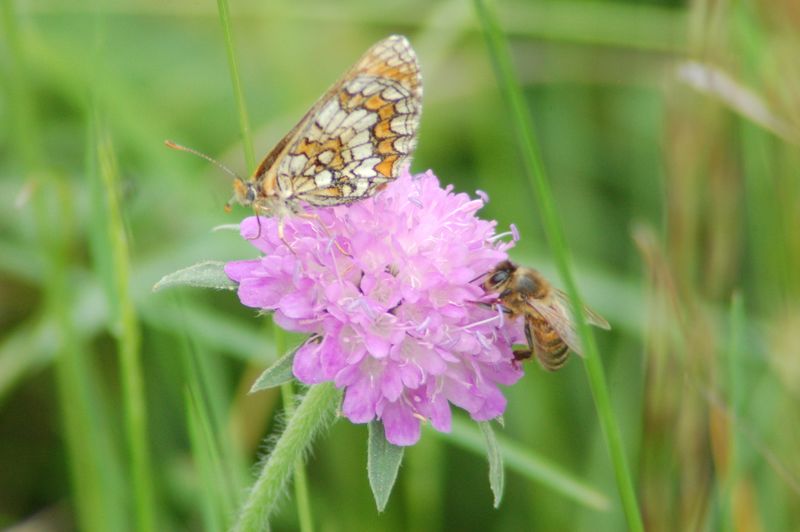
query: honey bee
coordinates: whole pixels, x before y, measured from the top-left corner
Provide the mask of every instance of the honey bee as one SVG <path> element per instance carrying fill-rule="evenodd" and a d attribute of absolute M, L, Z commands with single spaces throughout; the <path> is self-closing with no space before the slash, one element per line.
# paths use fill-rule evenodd
<path fill-rule="evenodd" d="M 483 283 L 485 292 L 497 294 L 496 302 L 502 305 L 511 317 L 523 316 L 525 320 L 525 333 L 529 349 L 514 351 L 515 360 L 519 361 L 531 358 L 534 354 L 542 367 L 549 371 L 558 370 L 566 363 L 570 349 L 581 356 L 583 349 L 576 331 L 576 325 L 571 313 L 569 300 L 566 294 L 553 286 L 536 270 L 519 266 L 509 261 L 503 261 L 490 271 Z M 604 329 L 610 329 L 609 323 L 594 311 L 584 305 L 584 310 L 588 323 Z"/>

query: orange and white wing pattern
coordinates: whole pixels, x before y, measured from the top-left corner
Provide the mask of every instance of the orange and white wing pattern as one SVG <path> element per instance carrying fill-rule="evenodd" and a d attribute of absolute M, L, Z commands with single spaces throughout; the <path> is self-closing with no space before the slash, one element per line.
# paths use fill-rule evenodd
<path fill-rule="evenodd" d="M 405 37 L 393 35 L 377 43 L 315 104 L 304 118 L 279 146 L 282 152 L 274 160 L 274 184 L 277 195 L 287 200 L 301 200 L 315 206 L 345 204 L 373 195 L 380 185 L 395 179 L 413 151 L 421 112 L 422 88 L 419 65 L 415 53 Z"/>

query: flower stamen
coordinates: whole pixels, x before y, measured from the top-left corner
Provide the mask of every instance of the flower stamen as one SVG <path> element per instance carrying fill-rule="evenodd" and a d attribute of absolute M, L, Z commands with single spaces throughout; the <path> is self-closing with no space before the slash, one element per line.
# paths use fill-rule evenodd
<path fill-rule="evenodd" d="M 498 320 L 498 316 L 495 315 L 489 318 L 476 322 L 471 323 L 460 328 L 457 330 L 467 330 L 484 325 L 492 323 Z M 499 318 L 502 320 L 502 317 Z"/>

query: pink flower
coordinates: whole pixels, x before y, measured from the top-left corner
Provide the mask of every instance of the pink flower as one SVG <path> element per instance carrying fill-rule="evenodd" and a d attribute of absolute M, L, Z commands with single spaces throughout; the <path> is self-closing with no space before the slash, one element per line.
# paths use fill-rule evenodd
<path fill-rule="evenodd" d="M 486 199 L 471 199 L 465 194 L 454 194 L 450 186 L 443 190 L 431 172 L 413 176 L 406 172 L 374 197 L 345 206 L 307 210 L 316 218 L 291 217 L 285 220 L 285 238 L 291 249 L 278 238 L 276 218 L 248 218 L 241 223 L 241 234 L 264 254 L 260 259 L 227 263 L 226 274 L 239 284 L 238 294 L 243 305 L 274 311 L 276 323 L 291 331 L 321 334 L 322 341 L 307 343 L 296 352 L 293 369 L 295 377 L 307 385 L 328 381 L 345 390 L 342 413 L 355 424 L 381 419 L 388 441 L 398 445 L 412 445 L 419 439 L 421 420 L 428 420 L 436 430 L 450 431 L 452 404 L 465 410 L 476 420 L 489 420 L 502 414 L 507 403 L 498 386 L 514 384 L 523 372 L 513 361 L 511 343 L 519 338 L 519 326 L 501 318 L 498 311 L 476 303 L 485 296 L 477 278 L 505 259 L 513 242 L 501 241 L 495 233 L 495 222 L 483 221 L 475 215 Z"/>

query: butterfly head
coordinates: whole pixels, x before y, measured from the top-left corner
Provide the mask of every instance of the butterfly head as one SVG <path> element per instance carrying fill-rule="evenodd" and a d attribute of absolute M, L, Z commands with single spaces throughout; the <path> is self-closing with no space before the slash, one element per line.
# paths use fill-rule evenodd
<path fill-rule="evenodd" d="M 232 203 L 236 202 L 237 203 L 244 206 L 251 206 L 255 201 L 257 196 L 256 185 L 255 181 L 245 181 L 238 177 L 233 182 L 234 194 L 233 196 L 226 205 L 226 210 L 230 210 Z"/>

